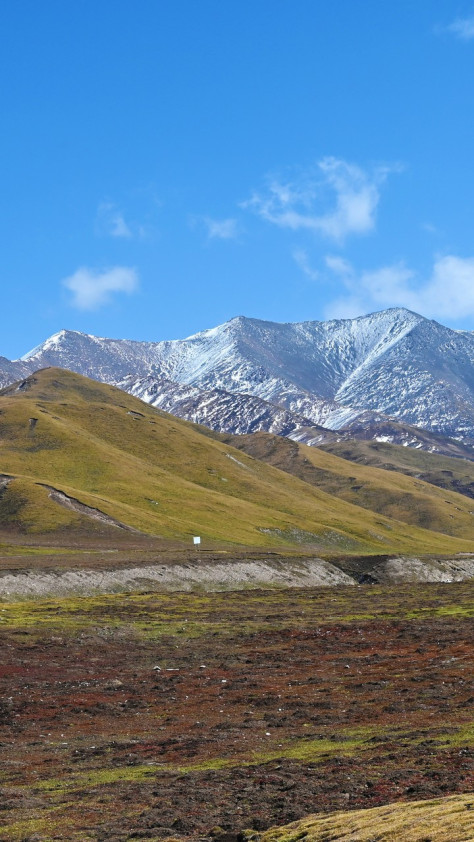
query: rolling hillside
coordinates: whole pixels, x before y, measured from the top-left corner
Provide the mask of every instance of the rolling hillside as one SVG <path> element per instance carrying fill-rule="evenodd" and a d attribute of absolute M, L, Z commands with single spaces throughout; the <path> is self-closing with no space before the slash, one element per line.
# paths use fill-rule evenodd
<path fill-rule="evenodd" d="M 261 546 L 304 544 L 321 552 L 455 552 L 473 549 L 464 528 L 464 514 L 459 513 L 459 538 L 428 531 L 360 508 L 209 437 L 202 429 L 156 410 L 117 389 L 53 367 L 39 372 L 0 393 L 0 473 L 3 478 L 0 505 L 0 523 L 3 528 L 41 533 L 61 529 L 134 529 L 168 538 L 189 540 L 194 533 L 219 543 Z"/>
<path fill-rule="evenodd" d="M 474 463 L 469 459 L 451 458 L 442 454 L 428 453 L 423 450 L 400 446 L 385 442 L 373 441 L 352 441 L 334 442 L 323 445 L 320 449 L 361 465 L 365 465 L 403 473 L 439 487 L 459 493 L 474 499 Z"/>
<path fill-rule="evenodd" d="M 408 476 L 386 465 L 382 468 L 382 459 L 376 464 L 355 463 L 319 448 L 305 446 L 285 438 L 264 433 L 243 436 L 221 436 L 222 440 L 254 457 L 285 471 L 322 490 L 343 500 L 377 513 L 428 529 L 467 538 L 474 537 L 474 520 L 472 501 L 446 487 L 439 488 L 415 475 Z M 472 462 L 450 459 L 438 461 L 439 457 L 417 451 L 410 451 L 422 459 L 429 477 L 437 473 L 443 478 L 441 466 L 448 465 L 459 474 L 458 483 L 464 482 L 464 490 L 471 488 L 474 477 L 474 467 Z M 342 457 L 348 450 L 358 452 L 358 446 L 370 443 L 349 442 L 339 445 Z M 398 457 L 400 462 L 406 449 L 392 445 L 393 461 L 398 451 L 403 451 Z"/>

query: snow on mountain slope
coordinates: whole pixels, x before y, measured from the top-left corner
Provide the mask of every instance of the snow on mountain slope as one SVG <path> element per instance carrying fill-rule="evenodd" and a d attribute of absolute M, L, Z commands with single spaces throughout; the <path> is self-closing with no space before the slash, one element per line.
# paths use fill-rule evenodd
<path fill-rule="evenodd" d="M 474 408 L 474 338 L 472 334 L 452 331 L 436 323 L 423 320 L 391 347 L 375 364 L 370 361 L 358 372 L 357 377 L 352 376 L 340 387 L 335 396 L 340 403 L 359 404 L 362 399 L 365 406 L 395 416 L 403 421 L 448 435 L 473 436 Z"/>
<path fill-rule="evenodd" d="M 117 384 L 120 388 L 156 407 L 189 421 L 204 425 L 214 430 L 240 434 L 264 431 L 283 436 L 315 437 L 319 433 L 325 432 L 323 428 L 315 424 L 311 420 L 251 395 L 227 392 L 221 389 L 203 390 L 197 387 L 185 385 L 151 376 L 137 380 L 131 376 Z"/>
<path fill-rule="evenodd" d="M 29 366 L 21 361 L 11 361 L 0 355 L 0 388 L 28 375 L 31 372 Z"/>
<path fill-rule="evenodd" d="M 248 392 L 270 400 L 285 387 L 309 392 L 322 398 L 332 400 L 338 389 L 354 371 L 369 358 L 375 360 L 423 319 L 408 311 L 391 310 L 354 320 L 336 320 L 328 322 L 308 322 L 297 324 L 281 324 L 238 317 L 215 329 L 196 334 L 179 343 L 160 343 L 159 357 L 163 375 L 178 382 L 192 383 L 203 388 L 224 388 L 230 391 Z M 186 342 L 186 353 L 182 352 L 182 344 Z M 177 362 L 176 353 L 179 349 L 179 358 Z"/>
<path fill-rule="evenodd" d="M 133 372 L 137 372 L 143 375 L 148 374 L 152 368 L 155 355 L 156 343 L 109 339 L 93 336 L 76 331 L 62 330 L 22 357 L 21 362 L 28 366 L 29 372 L 49 366 L 59 366 L 105 382 L 112 382 Z"/>
<path fill-rule="evenodd" d="M 61 331 L 16 362 L 0 359 L 0 384 L 4 385 L 42 366 L 57 365 L 109 383 L 121 384 L 146 400 L 161 401 L 162 406 L 216 428 L 245 431 L 252 429 L 287 430 L 286 435 L 296 435 L 300 425 L 318 425 L 338 430 L 388 416 L 419 427 L 469 441 L 474 441 L 474 333 L 452 330 L 399 307 L 351 320 L 279 324 L 240 316 L 224 324 L 183 339 L 153 343 L 99 338 L 73 331 Z M 178 386 L 197 389 L 180 393 Z"/>

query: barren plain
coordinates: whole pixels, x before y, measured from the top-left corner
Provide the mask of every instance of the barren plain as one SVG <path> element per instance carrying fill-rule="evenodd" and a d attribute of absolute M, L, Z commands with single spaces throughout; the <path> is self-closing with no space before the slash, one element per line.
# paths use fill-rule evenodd
<path fill-rule="evenodd" d="M 0 741 L 2 754 L 0 840 L 38 842 L 60 839 L 78 842 L 123 842 L 134 839 L 242 839 L 312 814 L 354 810 L 471 792 L 474 788 L 473 710 L 473 583 L 342 586 L 318 588 L 179 593 L 148 592 L 5 602 L 0 605 L 1 661 Z"/>

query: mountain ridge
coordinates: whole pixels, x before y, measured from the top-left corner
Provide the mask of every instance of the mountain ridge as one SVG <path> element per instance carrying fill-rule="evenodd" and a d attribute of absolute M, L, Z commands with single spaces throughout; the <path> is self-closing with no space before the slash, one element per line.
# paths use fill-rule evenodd
<path fill-rule="evenodd" d="M 289 413 L 287 426 L 293 430 L 309 426 L 343 431 L 359 420 L 394 421 L 460 440 L 474 447 L 474 332 L 455 331 L 404 308 L 393 308 L 353 319 L 278 323 L 238 316 L 225 323 L 182 339 L 153 342 L 102 338 L 76 331 L 61 330 L 14 362 L 0 357 L 0 386 L 48 365 L 56 365 L 125 389 L 146 400 L 152 392 L 158 400 L 168 400 L 166 393 L 184 386 L 201 391 L 199 422 L 205 424 L 210 392 L 222 391 L 228 394 L 226 416 L 232 416 L 231 397 L 235 395 L 235 414 L 248 417 L 248 427 L 243 420 L 238 430 L 223 427 L 222 432 L 249 432 L 253 429 L 257 400 L 266 401 L 266 419 L 258 429 L 276 430 L 282 411 Z M 177 398 L 175 407 L 170 400 L 167 408 L 179 416 L 181 403 Z"/>
<path fill-rule="evenodd" d="M 354 465 L 316 449 L 311 453 L 312 473 L 325 474 L 328 491 L 298 476 L 299 468 L 292 473 L 249 455 L 201 428 L 157 410 L 118 389 L 58 368 L 45 369 L 0 391 L 0 469 L 4 481 L 0 495 L 0 527 L 34 533 L 97 529 L 132 530 L 175 540 L 197 535 L 222 544 L 257 546 L 303 546 L 331 554 L 387 552 L 470 552 L 472 548 L 472 503 L 466 497 L 390 473 Z M 299 463 L 306 466 L 306 448 L 301 448 Z M 284 438 L 274 437 L 279 446 L 285 443 Z M 302 446 L 288 442 L 294 451 Z M 370 509 L 376 496 L 377 509 Z"/>

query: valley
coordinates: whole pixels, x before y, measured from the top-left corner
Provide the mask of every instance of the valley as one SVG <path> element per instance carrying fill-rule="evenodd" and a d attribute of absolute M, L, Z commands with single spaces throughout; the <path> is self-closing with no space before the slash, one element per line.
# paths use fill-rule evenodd
<path fill-rule="evenodd" d="M 474 842 L 474 259 L 473 226 L 474 2 L 272 0 L 6 1 L 1 5 L 2 231 L 0 378 L 0 842 Z"/>
<path fill-rule="evenodd" d="M 0 391 L 0 805 L 1 842 L 130 842 L 137 839 L 188 842 L 276 842 L 308 837 L 309 841 L 393 839 L 402 827 L 405 842 L 435 841 L 466 842 L 470 839 L 474 762 L 472 747 L 474 578 L 472 462 L 379 441 L 334 441 L 319 448 L 265 432 L 239 436 L 183 421 L 117 388 L 59 368 L 45 368 Z"/>

